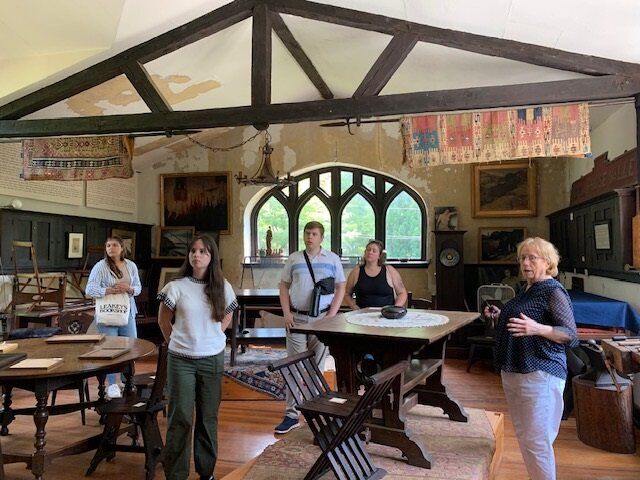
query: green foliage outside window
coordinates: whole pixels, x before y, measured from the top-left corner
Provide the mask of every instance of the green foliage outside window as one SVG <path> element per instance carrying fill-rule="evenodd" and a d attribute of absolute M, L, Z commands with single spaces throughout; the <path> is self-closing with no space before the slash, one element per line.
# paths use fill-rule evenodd
<path fill-rule="evenodd" d="M 364 173 L 355 168 L 333 167 L 308 173 L 298 179 L 297 190 L 298 197 L 313 187 L 314 195 L 306 199 L 304 205 L 299 209 L 299 198 L 295 197 L 296 189 L 287 189 L 285 197 L 277 198 L 273 195 L 278 189 L 271 190 L 270 196 L 260 207 L 255 218 L 257 230 L 252 233 L 258 251 L 252 254 L 266 253 L 266 232 L 271 227 L 273 253 L 287 255 L 294 250 L 304 248 L 303 229 L 306 223 L 313 220 L 323 223 L 325 230 L 323 247 L 337 252 L 344 256 L 361 256 L 368 241 L 374 238 L 382 239 L 389 259 L 424 260 L 423 245 L 426 237 L 423 230 L 425 209 L 420 207 L 415 197 L 409 194 L 404 186 L 394 179 L 371 172 Z M 294 218 L 288 219 L 287 208 L 291 211 L 300 211 L 295 235 L 298 239 L 298 245 L 289 245 L 290 230 L 296 224 Z M 353 196 L 339 211 L 340 201 L 345 193 Z M 340 231 L 333 235 L 334 246 L 332 242 L 332 226 L 340 224 Z M 373 204 L 371 193 L 376 198 L 384 198 L 384 202 Z M 332 189 L 332 178 L 336 178 L 340 188 Z M 386 199 L 395 194 L 390 204 Z M 385 192 L 377 192 L 376 188 L 382 188 Z"/>

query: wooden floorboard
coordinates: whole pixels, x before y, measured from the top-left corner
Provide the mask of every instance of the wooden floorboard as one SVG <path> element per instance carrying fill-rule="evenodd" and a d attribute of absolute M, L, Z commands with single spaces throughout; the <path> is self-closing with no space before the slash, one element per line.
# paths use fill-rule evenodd
<path fill-rule="evenodd" d="M 229 398 L 242 398 L 240 389 L 227 394 L 221 408 L 219 431 L 219 457 L 215 474 L 218 479 L 238 468 L 256 456 L 268 445 L 277 440 L 272 428 L 280 421 L 284 411 L 284 402 L 273 400 L 233 400 Z M 465 362 L 460 360 L 447 360 L 444 377 L 450 391 L 464 406 L 505 413 L 503 456 L 496 473 L 496 480 L 526 479 L 527 475 L 518 449 L 499 378 L 489 367 L 476 363 L 470 373 L 465 373 Z M 560 434 L 556 446 L 559 480 L 582 480 L 586 478 L 600 478 L 626 480 L 639 479 L 640 457 L 638 453 L 627 455 L 610 453 L 587 446 L 579 441 L 576 434 L 575 419 L 571 418 L 562 422 Z M 46 470 L 45 479 L 79 480 L 89 478 L 98 480 L 119 478 L 144 479 L 142 454 L 118 453 L 113 462 L 101 463 L 90 477 L 83 476 L 94 452 L 82 454 L 55 460 Z M 50 445 L 79 434 L 82 430 L 79 413 L 52 418 L 48 426 Z M 19 437 L 22 444 L 31 445 L 33 437 L 33 423 L 29 417 L 22 417 L 10 426 L 10 437 L 0 437 L 0 443 L 8 448 Z M 23 464 L 5 465 L 6 478 L 12 480 L 29 480 L 33 477 Z M 29 392 L 17 391 L 14 397 L 16 405 L 32 405 L 33 397 Z M 156 363 L 153 358 L 137 364 L 137 373 L 151 371 Z M 64 391 L 59 394 L 58 403 L 76 399 L 76 392 Z M 88 412 L 89 429 L 97 429 L 97 415 L 93 412 Z M 166 427 L 166 420 L 160 414 L 159 418 L 163 435 Z M 189 480 L 198 478 L 192 468 Z M 160 469 L 155 478 L 164 479 L 164 475 Z M 92 396 L 97 387 L 92 383 Z"/>

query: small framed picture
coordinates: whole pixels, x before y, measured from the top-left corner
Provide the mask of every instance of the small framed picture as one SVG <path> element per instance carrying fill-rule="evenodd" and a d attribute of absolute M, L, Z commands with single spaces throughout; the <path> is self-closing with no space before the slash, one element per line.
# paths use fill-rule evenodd
<path fill-rule="evenodd" d="M 158 285 L 157 292 L 160 292 L 165 285 L 172 280 L 176 278 L 178 273 L 179 273 L 180 269 L 179 267 L 162 267 L 160 273 Z"/>
<path fill-rule="evenodd" d="M 606 221 L 597 222 L 593 224 L 594 236 L 595 249 L 601 251 L 607 251 L 611 250 L 611 236 L 610 234 L 611 230 L 610 226 L 610 222 L 608 220 Z"/>
<path fill-rule="evenodd" d="M 438 231 L 445 230 L 458 230 L 458 215 L 456 207 L 435 207 L 434 211 L 435 225 L 434 230 Z"/>
<path fill-rule="evenodd" d="M 80 233 L 68 233 L 68 245 L 67 258 L 72 259 L 83 258 L 84 252 L 84 234 Z"/>
<path fill-rule="evenodd" d="M 479 230 L 479 263 L 510 264 L 517 264 L 517 245 L 525 239 L 527 234 L 527 229 L 524 227 L 493 227 L 487 228 L 481 227 Z"/>
<path fill-rule="evenodd" d="M 120 237 L 123 241 L 125 253 L 125 257 L 131 260 L 135 260 L 136 232 L 132 231 L 125 230 L 119 229 L 112 229 L 111 234 L 113 236 Z"/>
<path fill-rule="evenodd" d="M 175 227 L 159 227 L 158 235 L 156 258 L 186 258 L 189 245 L 195 233 L 195 227 L 191 226 L 177 226 Z"/>

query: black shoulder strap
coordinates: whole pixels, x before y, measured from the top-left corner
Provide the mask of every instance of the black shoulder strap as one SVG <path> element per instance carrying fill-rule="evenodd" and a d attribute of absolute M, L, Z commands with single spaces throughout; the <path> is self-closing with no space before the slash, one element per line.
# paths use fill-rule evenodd
<path fill-rule="evenodd" d="M 307 253 L 305 249 L 303 252 L 308 268 L 310 272 L 311 277 L 314 284 L 316 283 L 314 274 L 313 269 L 311 265 L 311 263 Z"/>

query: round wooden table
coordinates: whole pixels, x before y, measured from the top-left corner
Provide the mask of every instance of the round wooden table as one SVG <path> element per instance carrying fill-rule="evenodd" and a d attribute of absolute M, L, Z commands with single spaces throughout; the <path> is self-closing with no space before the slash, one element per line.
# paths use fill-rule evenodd
<path fill-rule="evenodd" d="M 82 445 L 74 444 L 69 450 L 45 451 L 46 439 L 45 426 L 50 415 L 64 414 L 90 407 L 105 400 L 104 380 L 108 373 L 122 372 L 126 379 L 126 389 L 131 390 L 130 379 L 134 372 L 134 361 L 155 353 L 156 347 L 152 342 L 136 338 L 106 336 L 102 341 L 95 343 L 73 341 L 68 343 L 51 343 L 55 337 L 17 340 L 18 349 L 10 353 L 27 353 L 27 359 L 63 358 L 62 362 L 51 369 L 27 369 L 7 367 L 0 369 L 0 383 L 5 389 L 4 409 L 0 414 L 3 435 L 8 434 L 8 426 L 16 415 L 33 415 L 35 427 L 35 453 L 3 455 L 4 463 L 25 462 L 37 480 L 43 479 L 47 456 L 61 456 L 83 452 L 95 448 L 91 438 Z M 96 376 L 99 381 L 99 398 L 92 402 L 47 406 L 48 397 L 52 391 L 80 380 Z M 11 410 L 11 392 L 13 388 L 19 388 L 34 392 L 35 398 L 35 407 Z M 121 348 L 127 350 L 123 354 L 111 359 L 82 359 L 78 357 L 98 348 L 114 349 Z"/>

